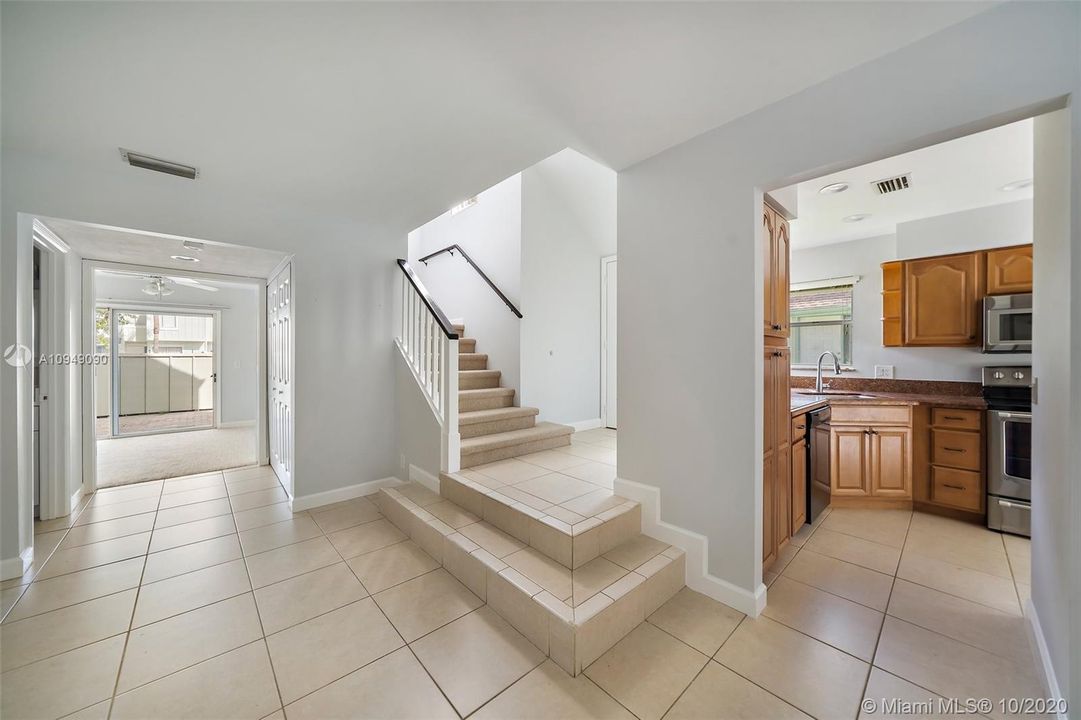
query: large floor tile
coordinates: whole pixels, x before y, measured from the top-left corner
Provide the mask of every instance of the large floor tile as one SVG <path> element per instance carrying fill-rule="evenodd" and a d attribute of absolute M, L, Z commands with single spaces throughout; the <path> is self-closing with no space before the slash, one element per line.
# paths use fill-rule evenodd
<path fill-rule="evenodd" d="M 147 584 L 193 571 L 241 558 L 241 549 L 237 535 L 232 534 L 148 554 L 142 580 L 143 584 Z"/>
<path fill-rule="evenodd" d="M 809 716 L 779 698 L 714 661 L 710 661 L 678 700 L 666 716 L 666 720 L 702 720 L 706 718 L 719 720 L 809 720 Z"/>
<path fill-rule="evenodd" d="M 283 703 L 288 704 L 354 671 L 402 646 L 403 641 L 372 600 L 366 598 L 266 637 Z"/>
<path fill-rule="evenodd" d="M 801 550 L 785 568 L 781 575 L 811 586 L 818 588 L 880 611 L 885 611 L 893 581 L 893 577 L 808 550 Z"/>
<path fill-rule="evenodd" d="M 465 616 L 412 644 L 412 650 L 460 714 L 465 717 L 545 660 L 544 655 L 525 638 L 487 606 Z"/>
<path fill-rule="evenodd" d="M 729 636 L 744 617 L 743 614 L 705 595 L 685 587 L 648 617 L 648 621 L 708 656 L 712 656 Z"/>
<path fill-rule="evenodd" d="M 991 652 L 1021 664 L 1029 664 L 1033 662 L 1025 619 L 1018 615 L 1007 613 L 922 586 L 898 579 L 890 599 L 888 614 L 908 622 Z"/>
<path fill-rule="evenodd" d="M 381 514 L 377 507 L 371 502 L 364 498 L 357 498 L 329 509 L 317 508 L 310 512 L 312 517 L 324 533 L 330 533 L 372 521 L 380 518 Z"/>
<path fill-rule="evenodd" d="M 250 592 L 215 603 L 133 630 L 129 637 L 117 690 L 122 693 L 172 673 L 260 639 L 263 634 L 253 597 Z"/>
<path fill-rule="evenodd" d="M 261 476 L 251 477 L 246 479 L 236 480 L 228 484 L 228 492 L 230 496 L 238 495 L 250 492 L 276 489 L 281 487 L 280 483 L 276 477 L 272 474 Z"/>
<path fill-rule="evenodd" d="M 551 471 L 561 471 L 568 468 L 583 464 L 592 459 L 575 456 L 563 451 L 564 447 L 557 450 L 545 450 L 517 457 L 518 460 L 545 468 Z"/>
<path fill-rule="evenodd" d="M 571 597 L 572 591 L 572 575 L 570 570 L 531 547 L 526 547 L 503 558 L 504 562 L 559 599 L 565 601 Z"/>
<path fill-rule="evenodd" d="M 164 483 L 162 494 L 170 494 L 199 489 L 224 486 L 224 480 L 221 471 L 210 472 L 168 479 Z"/>
<path fill-rule="evenodd" d="M 136 558 L 69 574 L 31 584 L 5 619 L 5 622 L 12 622 L 23 618 L 57 609 L 138 586 L 144 562 L 144 558 Z"/>
<path fill-rule="evenodd" d="M 145 555 L 152 534 L 145 532 L 66 549 L 57 549 L 34 579 L 39 581 L 58 576 Z"/>
<path fill-rule="evenodd" d="M 260 640 L 117 696 L 114 701 L 111 716 L 112 720 L 163 720 L 175 718 L 228 718 L 232 720 L 257 720 L 271 714 L 281 706 L 265 643 Z"/>
<path fill-rule="evenodd" d="M 251 555 L 313 538 L 322 535 L 322 531 L 310 516 L 303 516 L 293 519 L 244 531 L 239 534 L 240 541 L 245 555 Z"/>
<path fill-rule="evenodd" d="M 222 485 L 218 485 L 168 494 L 162 496 L 159 505 L 159 510 L 167 509 L 195 503 L 199 503 L 227 497 L 226 488 Z"/>
<path fill-rule="evenodd" d="M 154 527 L 163 528 L 174 526 L 223 515 L 229 515 L 231 511 L 231 506 L 226 497 L 174 507 L 158 511 Z"/>
<path fill-rule="evenodd" d="M 375 601 L 406 640 L 410 642 L 458 618 L 483 604 L 479 598 L 443 569 L 438 569 L 374 595 Z"/>
<path fill-rule="evenodd" d="M 470 468 L 472 471 L 499 481 L 503 484 L 515 484 L 549 473 L 548 469 L 537 465 L 512 458 Z"/>
<path fill-rule="evenodd" d="M 255 594 L 264 629 L 268 635 L 364 598 L 368 594 L 349 568 L 342 562 L 257 589 Z"/>
<path fill-rule="evenodd" d="M 75 522 L 75 526 L 88 524 L 156 511 L 158 507 L 158 497 L 151 497 L 103 506 L 88 507 L 79 515 Z"/>
<path fill-rule="evenodd" d="M 213 538 L 235 533 L 235 525 L 230 515 L 222 515 L 157 529 L 155 529 L 150 542 L 150 552 L 157 552 Z"/>
<path fill-rule="evenodd" d="M 163 483 L 159 481 L 111 488 L 105 488 L 94 494 L 87 507 L 97 507 L 143 499 L 158 498 L 162 491 Z"/>
<path fill-rule="evenodd" d="M 913 513 L 908 510 L 892 510 L 841 508 L 832 510 L 821 522 L 821 528 L 898 548 L 904 546 Z"/>
<path fill-rule="evenodd" d="M 324 536 L 279 548 L 245 558 L 254 588 L 259 588 L 339 562 L 342 558 Z"/>
<path fill-rule="evenodd" d="M 68 532 L 61 543 L 58 549 L 66 549 L 135 534 L 149 532 L 153 528 L 155 520 L 155 513 L 144 513 L 142 514 L 76 527 Z M 39 550 L 35 542 L 35 553 Z"/>
<path fill-rule="evenodd" d="M 902 549 L 830 530 L 825 527 L 816 530 L 803 547 L 819 554 L 842 560 L 889 575 L 895 575 Z"/>
<path fill-rule="evenodd" d="M 0 626 L 0 671 L 4 672 L 128 631 L 137 590 L 131 589 Z"/>
<path fill-rule="evenodd" d="M 64 716 L 62 720 L 108 720 L 110 710 L 113 700 L 109 699 L 70 714 Z"/>
<path fill-rule="evenodd" d="M 243 560 L 236 560 L 164 580 L 141 587 L 133 621 L 133 628 L 139 627 L 250 591 L 248 576 Z"/>
<path fill-rule="evenodd" d="M 515 487 L 548 502 L 560 504 L 595 491 L 597 487 L 591 483 L 556 472 L 547 474 L 515 484 Z"/>
<path fill-rule="evenodd" d="M 572 572 L 572 592 L 570 600 L 571 604 L 576 607 L 603 590 L 613 583 L 628 574 L 627 570 L 603 557 L 599 557 L 580 566 Z"/>
<path fill-rule="evenodd" d="M 782 576 L 769 588 L 765 616 L 866 661 L 871 662 L 883 620 L 883 613 L 879 612 L 832 594 Z"/>
<path fill-rule="evenodd" d="M 456 529 L 479 521 L 479 517 L 458 507 L 459 506 L 447 501 L 427 505 L 425 509 L 437 518 L 451 527 Z"/>
<path fill-rule="evenodd" d="M 505 720 L 510 717 L 519 720 L 633 720 L 634 716 L 582 674 L 573 678 L 549 660 L 534 669 L 487 704 L 471 717 L 477 720 Z"/>
<path fill-rule="evenodd" d="M 1021 611 L 1012 579 L 998 576 L 913 553 L 906 548 L 898 569 L 898 578 L 929 587 L 1009 613 L 1019 615 Z"/>
<path fill-rule="evenodd" d="M 1018 665 L 1004 658 L 894 618 L 886 617 L 874 664 L 891 673 L 948 698 L 989 698 L 995 701 L 1004 698 L 1042 697 L 1043 693 L 1033 668 Z M 989 714 L 993 717 L 1001 717 L 996 708 Z"/>
<path fill-rule="evenodd" d="M 604 554 L 605 558 L 628 570 L 633 570 L 667 549 L 669 545 L 643 534 L 639 534 L 635 537 Z"/>
<path fill-rule="evenodd" d="M 457 720 L 458 716 L 408 648 L 402 648 L 361 668 L 289 705 L 286 709 L 290 720 L 355 720 L 362 713 L 364 717 L 403 720 Z"/>
<path fill-rule="evenodd" d="M 124 646 L 124 636 L 119 635 L 11 671 L 0 675 L 0 685 L 4 691 L 0 695 L 0 716 L 7 718 L 58 718 L 108 699 L 112 693 Z"/>
<path fill-rule="evenodd" d="M 1031 543 L 1029 539 L 1006 534 L 1002 534 L 1002 538 L 1007 552 L 1012 574 L 1016 582 L 1031 585 Z"/>
<path fill-rule="evenodd" d="M 354 557 L 347 561 L 349 566 L 370 593 L 377 593 L 436 569 L 441 565 L 411 540 L 407 540 Z"/>
<path fill-rule="evenodd" d="M 289 500 L 287 493 L 280 486 L 275 488 L 254 491 L 230 496 L 230 502 L 234 512 L 239 512 L 269 505 L 285 502 Z"/>
<path fill-rule="evenodd" d="M 234 519 L 238 531 L 242 531 L 287 520 L 306 515 L 306 512 L 293 513 L 288 502 L 281 502 L 247 510 L 234 512 Z"/>
<path fill-rule="evenodd" d="M 406 539 L 406 535 L 386 519 L 378 519 L 357 526 L 331 533 L 328 537 L 343 558 L 347 559 L 365 553 L 399 542 Z"/>
<path fill-rule="evenodd" d="M 1005 548 L 1000 537 L 995 537 L 985 529 L 977 542 L 968 537 L 963 541 L 946 534 L 927 532 L 917 529 L 910 533 L 905 549 L 905 554 L 918 554 L 938 561 L 1005 578 L 1013 578 Z"/>
<path fill-rule="evenodd" d="M 642 623 L 585 669 L 585 674 L 606 692 L 630 710 L 641 720 L 659 720 L 691 683 L 708 661 L 706 656 L 648 623 Z"/>
<path fill-rule="evenodd" d="M 586 481 L 607 489 L 612 489 L 616 475 L 616 469 L 613 465 L 592 461 L 588 461 L 583 464 L 573 466 L 560 471 L 564 474 Z"/>
<path fill-rule="evenodd" d="M 502 558 L 520 550 L 526 546 L 511 536 L 484 522 L 461 527 L 458 532 L 468 538 L 485 550 L 498 558 Z"/>
<path fill-rule="evenodd" d="M 812 716 L 831 719 L 856 718 L 870 665 L 827 645 L 765 617 L 754 620 L 745 620 L 714 657 L 720 663 Z"/>
<path fill-rule="evenodd" d="M 898 700 L 921 709 L 917 716 L 923 720 L 945 720 L 949 718 L 972 718 L 973 714 L 940 714 L 937 704 L 942 698 L 938 695 L 873 666 L 866 688 L 859 718 L 865 720 L 872 718 L 879 720 L 911 720 L 915 714 L 911 711 L 905 712 L 903 708 L 898 706 Z M 926 708 L 929 712 L 922 712 Z"/>

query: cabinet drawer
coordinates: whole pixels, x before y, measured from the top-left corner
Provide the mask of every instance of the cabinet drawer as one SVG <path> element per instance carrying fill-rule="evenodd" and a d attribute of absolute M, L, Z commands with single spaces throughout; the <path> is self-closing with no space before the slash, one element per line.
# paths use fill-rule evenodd
<path fill-rule="evenodd" d="M 931 500 L 936 503 L 966 510 L 977 511 L 982 510 L 982 498 L 983 494 L 980 472 L 932 466 L 931 489 Z"/>
<path fill-rule="evenodd" d="M 982 411 L 969 409 L 941 408 L 932 408 L 932 425 L 940 428 L 977 431 L 981 429 Z"/>
<path fill-rule="evenodd" d="M 970 470 L 979 470 L 981 466 L 981 434 L 973 432 L 937 429 L 932 429 L 932 464 Z"/>
<path fill-rule="evenodd" d="M 806 432 L 808 423 L 808 414 L 803 414 L 792 418 L 791 423 L 791 440 L 793 443 L 806 436 Z"/>
<path fill-rule="evenodd" d="M 911 405 L 879 405 L 857 404 L 831 404 L 831 424 L 853 424 L 866 426 L 881 425 L 900 425 L 909 426 L 911 422 Z"/>

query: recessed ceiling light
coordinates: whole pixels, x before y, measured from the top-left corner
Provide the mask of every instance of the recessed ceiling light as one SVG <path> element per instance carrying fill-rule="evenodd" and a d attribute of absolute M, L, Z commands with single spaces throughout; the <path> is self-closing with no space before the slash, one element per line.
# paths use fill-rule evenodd
<path fill-rule="evenodd" d="M 848 223 L 853 223 L 860 222 L 872 216 L 870 214 L 862 213 L 857 213 L 855 214 L 849 215 L 842 218 L 842 221 Z"/>
<path fill-rule="evenodd" d="M 174 260 L 185 262 L 199 262 L 199 259 L 191 256 L 181 255 L 173 255 L 170 257 Z"/>
<path fill-rule="evenodd" d="M 1033 179 L 1029 179 L 1019 180 L 1001 186 L 1000 190 L 1006 192 L 1011 192 L 1033 186 Z"/>
<path fill-rule="evenodd" d="M 453 216 L 477 204 L 478 200 L 476 196 L 474 196 L 452 207 L 450 212 Z"/>
<path fill-rule="evenodd" d="M 845 182 L 836 182 L 822 187 L 819 191 L 820 194 L 837 194 L 845 191 L 849 188 L 849 184 Z"/>

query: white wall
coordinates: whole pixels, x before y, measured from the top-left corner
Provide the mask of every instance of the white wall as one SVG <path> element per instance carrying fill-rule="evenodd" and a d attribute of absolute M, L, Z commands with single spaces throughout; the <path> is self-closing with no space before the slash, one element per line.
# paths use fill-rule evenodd
<path fill-rule="evenodd" d="M 761 572 L 762 287 L 760 202 L 762 188 L 779 187 L 971 133 L 1061 105 L 1063 96 L 1081 91 L 1078 56 L 1081 6 L 1070 3 L 1035 5 L 1010 2 L 647 159 L 619 174 L 619 364 L 620 419 L 619 490 L 633 490 L 624 480 L 660 487 L 662 520 L 708 539 L 708 570 L 717 580 L 717 595 L 752 613 L 764 599 Z M 1066 633 L 1068 628 L 1056 625 L 1048 633 Z"/>
<path fill-rule="evenodd" d="M 220 289 L 216 292 L 204 291 L 180 284 L 173 284 L 174 293 L 163 300 L 161 304 L 220 311 L 220 347 L 216 348 L 219 365 L 221 393 L 220 422 L 224 424 L 254 423 L 258 417 L 259 362 L 261 354 L 258 345 L 258 334 L 262 319 L 259 314 L 260 296 L 264 291 L 264 286 L 206 282 Z M 139 276 L 122 277 L 115 274 L 98 272 L 96 276 L 94 290 L 99 301 L 130 301 L 135 304 L 143 304 L 150 300 L 157 301 L 141 292 L 147 281 Z"/>
<path fill-rule="evenodd" d="M 566 423 L 600 419 L 600 257 L 616 254 L 616 173 L 574 151 L 566 149 L 522 172 L 522 286 L 523 314 L 521 337 L 522 405 L 540 408 L 538 419 Z"/>
<path fill-rule="evenodd" d="M 489 368 L 502 371 L 502 385 L 520 390 L 520 321 L 467 262 L 458 255 L 443 254 L 424 265 L 418 262 L 419 258 L 453 244 L 460 245 L 511 301 L 521 310 L 521 175 L 517 174 L 477 195 L 477 204 L 456 214 L 448 211 L 408 235 L 408 261 L 448 318 L 466 323 L 466 337 L 477 339 L 477 352 L 489 354 Z"/>
<path fill-rule="evenodd" d="M 860 281 L 854 286 L 852 333 L 854 377 L 873 377 L 874 365 L 894 365 L 896 379 L 910 379 L 979 382 L 981 367 L 993 364 L 1031 364 L 1031 355 L 984 354 L 977 348 L 951 348 L 883 347 L 881 341 L 881 263 L 902 258 L 914 258 L 1027 243 L 1032 242 L 1032 200 L 1022 201 L 927 218 L 899 224 L 896 235 L 819 246 L 793 251 L 791 257 L 791 282 L 797 283 L 847 276 L 860 276 Z M 815 375 L 811 370 L 793 370 L 795 375 Z"/>
<path fill-rule="evenodd" d="M 407 360 L 395 348 L 395 382 L 398 399 L 398 411 L 396 421 L 396 447 L 399 459 L 399 479 L 410 479 L 409 466 L 415 466 L 434 478 L 438 478 L 441 468 L 441 454 L 442 428 L 410 368 Z"/>
<path fill-rule="evenodd" d="M 446 213 L 409 234 L 409 261 L 449 319 L 464 319 L 467 336 L 477 338 L 477 351 L 489 354 L 489 368 L 502 371 L 502 386 L 516 388 L 515 404 L 540 408 L 539 419 L 567 423 L 595 420 L 600 416 L 600 257 L 616 253 L 616 173 L 573 150 L 567 148 L 480 194 L 477 204 L 457 214 Z M 460 244 L 520 310 L 524 318 L 517 319 L 464 259 L 443 255 L 422 266 L 417 259 L 454 243 Z"/>

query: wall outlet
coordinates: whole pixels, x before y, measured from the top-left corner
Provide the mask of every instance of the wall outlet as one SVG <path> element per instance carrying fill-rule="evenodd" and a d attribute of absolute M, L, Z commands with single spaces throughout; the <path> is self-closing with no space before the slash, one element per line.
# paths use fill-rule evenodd
<path fill-rule="evenodd" d="M 874 365 L 874 377 L 877 379 L 894 379 L 894 366 L 890 365 Z"/>

